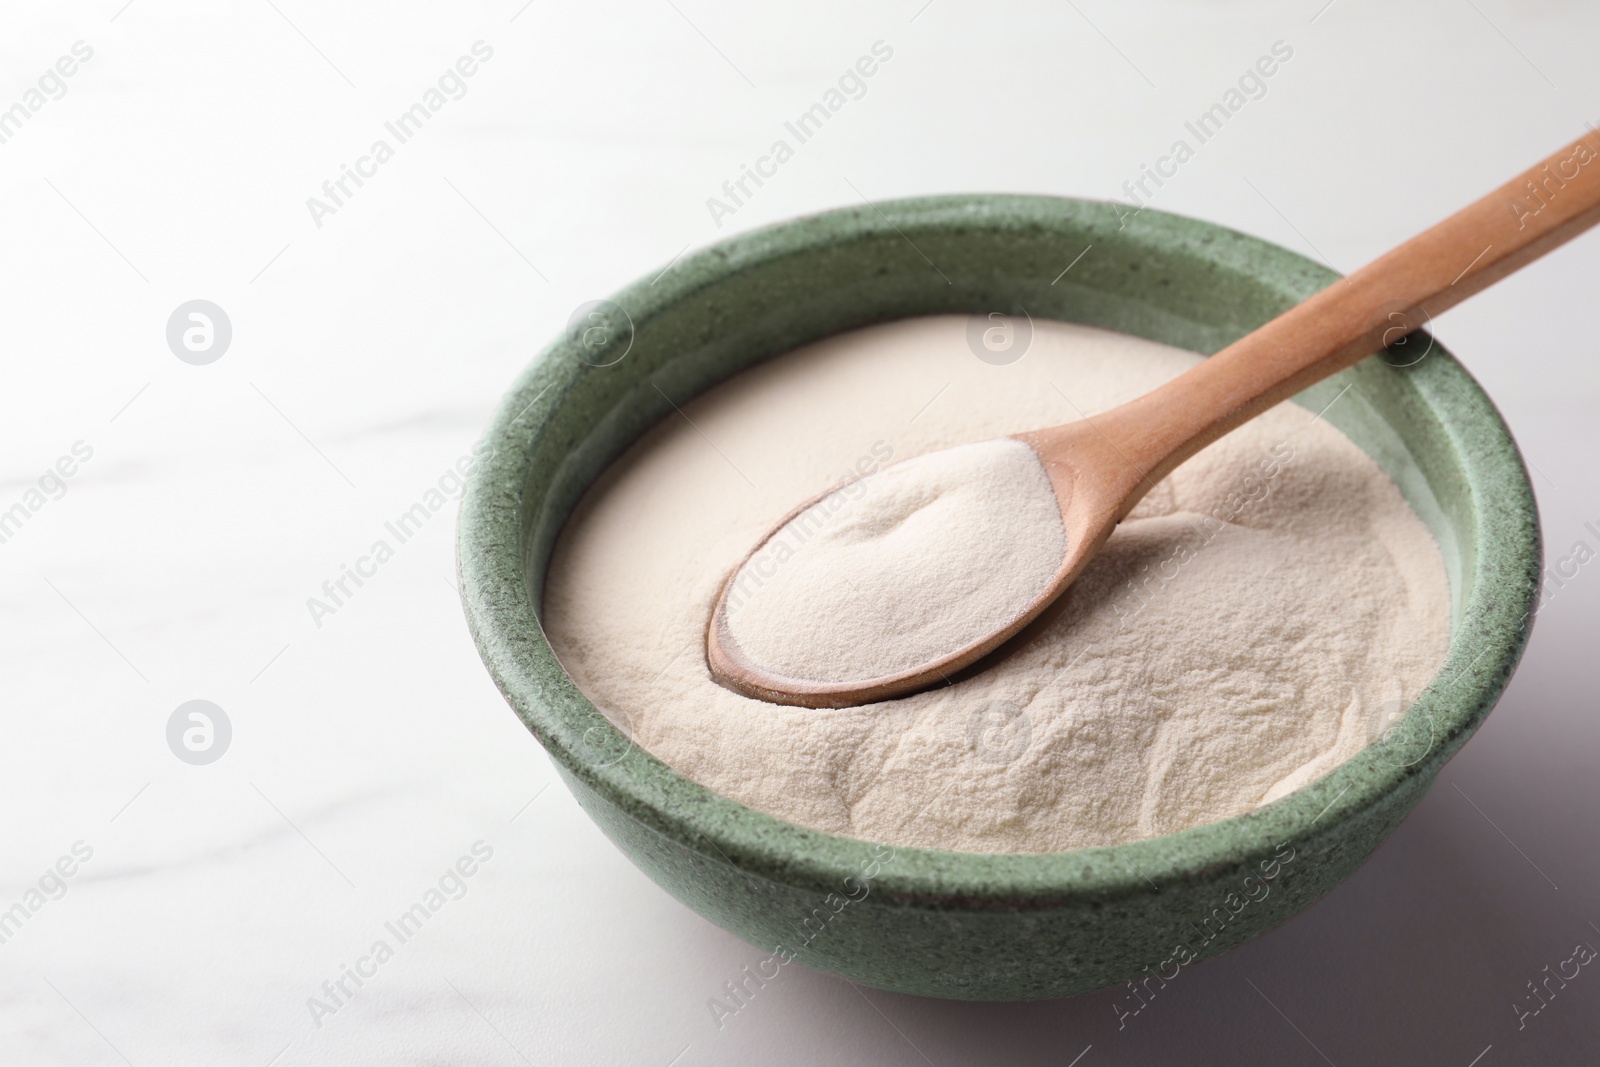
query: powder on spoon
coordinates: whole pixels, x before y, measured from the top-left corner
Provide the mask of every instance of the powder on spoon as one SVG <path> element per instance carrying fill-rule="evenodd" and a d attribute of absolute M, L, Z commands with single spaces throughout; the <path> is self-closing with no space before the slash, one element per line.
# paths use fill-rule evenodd
<path fill-rule="evenodd" d="M 1082 326 L 1038 321 L 1025 357 L 1002 367 L 975 360 L 965 340 L 966 317 L 943 316 L 893 322 L 835 336 L 752 368 L 687 403 L 634 445 L 588 490 L 560 536 L 544 581 L 542 624 L 563 666 L 583 692 L 644 749 L 715 792 L 801 826 L 891 844 L 989 852 L 1047 852 L 1147 838 L 1247 812 L 1316 779 L 1364 748 L 1436 675 L 1449 644 L 1450 590 L 1438 545 L 1382 468 L 1330 424 L 1360 398 L 1347 393 L 1325 416 L 1286 402 L 1195 455 L 1143 499 L 1022 646 L 1002 661 L 946 687 L 865 706 L 821 710 L 764 703 L 718 686 L 704 661 L 705 624 L 725 577 L 796 503 L 897 460 L 1093 415 L 1146 392 L 1196 363 L 1198 356 L 1145 340 Z"/>
<path fill-rule="evenodd" d="M 1062 561 L 1067 542 L 1049 478 L 1032 447 L 1012 438 L 999 438 L 935 452 L 881 469 L 834 491 L 791 518 L 735 574 L 728 590 L 727 616 L 730 633 L 747 659 L 769 672 L 804 681 L 864 681 L 888 676 L 965 647 L 1012 621 L 1045 590 Z"/>

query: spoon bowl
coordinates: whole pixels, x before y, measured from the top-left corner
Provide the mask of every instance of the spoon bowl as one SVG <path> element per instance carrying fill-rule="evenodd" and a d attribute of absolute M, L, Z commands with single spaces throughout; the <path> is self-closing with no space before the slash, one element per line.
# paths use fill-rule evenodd
<path fill-rule="evenodd" d="M 960 672 L 989 656 L 1043 614 L 1088 565 L 1115 528 L 1121 516 L 1097 494 L 1079 489 L 1095 477 L 1103 481 L 1108 471 L 1129 472 L 1099 431 L 1086 420 L 1043 431 L 1011 437 L 1034 451 L 1049 481 L 1062 526 L 1064 551 L 1043 589 L 1005 617 L 1002 624 L 938 657 L 897 672 L 843 681 L 822 681 L 797 677 L 762 665 L 739 644 L 730 621 L 741 574 L 783 531 L 859 479 L 833 486 L 792 509 L 756 544 L 722 584 L 708 627 L 706 659 L 714 677 L 727 688 L 766 702 L 820 708 L 845 707 L 887 699 L 952 682 Z M 882 477 L 924 457 L 915 457 L 888 466 L 868 477 Z M 840 611 L 863 606 L 840 604 Z"/>

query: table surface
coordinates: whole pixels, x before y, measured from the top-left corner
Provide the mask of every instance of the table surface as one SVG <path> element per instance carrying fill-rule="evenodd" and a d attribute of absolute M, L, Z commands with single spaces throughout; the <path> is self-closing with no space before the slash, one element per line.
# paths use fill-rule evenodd
<path fill-rule="evenodd" d="M 24 1064 L 803 1064 L 1429 1063 L 1456 1067 L 1595 1062 L 1600 978 L 1583 969 L 1532 1015 L 1528 985 L 1600 938 L 1594 651 L 1600 614 L 1600 498 L 1594 473 L 1600 376 L 1591 327 L 1600 237 L 1580 239 L 1438 320 L 1436 331 L 1495 397 L 1530 461 L 1556 577 L 1524 664 L 1496 712 L 1406 823 L 1353 879 L 1277 931 L 1192 971 L 1119 1029 L 1114 993 L 1030 1004 L 952 1004 L 863 990 L 797 966 L 720 1029 L 706 1003 L 760 951 L 696 916 L 629 864 L 581 812 L 479 666 L 453 588 L 451 502 L 327 613 L 307 608 L 471 447 L 499 393 L 578 306 L 726 235 L 819 209 L 931 192 L 990 190 L 1114 197 L 1185 138 L 1194 150 L 1147 202 L 1258 234 L 1349 271 L 1541 158 L 1600 115 L 1600 9 L 1561 2 L 1018 4 L 1002 9 L 950 0 L 764 6 L 694 0 L 408 5 L 104 1 L 9 4 L 0 19 L 0 182 L 7 206 L 0 267 L 8 345 L 0 404 L 0 511 L 23 505 L 0 550 L 5 685 L 0 910 L 23 904 L 0 948 L 0 1062 Z M 814 136 L 734 205 L 724 190 L 875 45 L 890 54 Z M 167 729 L 180 703 L 214 701 L 232 728 L 223 758 L 201 766 L 176 758 Z M 215 362 L 194 366 L 168 345 L 168 318 L 196 298 L 223 309 L 232 337 Z M 361 962 L 394 921 L 476 847 L 472 878 L 445 881 L 445 905 L 383 962 Z M 1187 131 L 1277 44 L 1290 53 L 1203 144 Z M 324 990 L 357 965 L 369 975 L 336 999 Z"/>

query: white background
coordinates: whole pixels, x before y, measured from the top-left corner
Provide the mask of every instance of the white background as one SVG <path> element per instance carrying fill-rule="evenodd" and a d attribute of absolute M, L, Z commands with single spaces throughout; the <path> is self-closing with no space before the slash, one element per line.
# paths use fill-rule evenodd
<path fill-rule="evenodd" d="M 720 1031 L 706 1007 L 726 979 L 764 955 L 681 907 L 624 860 L 579 810 L 478 664 L 452 586 L 453 503 L 319 628 L 305 605 L 471 446 L 503 388 L 577 307 L 728 233 L 866 199 L 964 190 L 1113 196 L 1279 39 L 1295 50 L 1268 86 L 1158 194 L 1154 206 L 1227 224 L 1352 269 L 1552 151 L 1600 115 L 1600 11 L 1572 0 L 1373 3 L 976 4 L 966 0 L 760 5 L 693 0 L 332 5 L 101 0 L 92 4 L 8 4 L 0 18 L 0 109 L 12 105 L 79 39 L 94 55 L 0 150 L 0 312 L 6 329 L 0 409 L 0 510 L 81 439 L 94 455 L 0 550 L 4 715 L 0 747 L 0 909 L 9 906 L 78 840 L 94 855 L 0 950 L 0 1061 L 9 1064 L 770 1064 L 1211 1063 L 1580 1064 L 1600 1057 L 1600 975 L 1588 968 L 1519 1031 L 1527 982 L 1600 937 L 1595 650 L 1600 563 L 1584 568 L 1547 604 L 1523 667 L 1497 711 L 1411 818 L 1356 877 L 1284 928 L 1184 975 L 1119 1033 L 1111 994 L 1024 1005 L 953 1004 L 878 993 L 793 967 Z M 1590 234 L 1441 319 L 1436 330 L 1497 399 L 1534 467 L 1551 560 L 1600 541 L 1594 336 L 1600 236 Z M 720 230 L 704 203 L 880 39 L 894 58 Z M 494 857 L 351 1001 L 315 1025 L 307 1002 L 480 839 Z M 494 55 L 413 140 L 318 228 L 305 205 L 480 38 Z M 179 362 L 163 336 L 172 309 L 195 297 L 217 302 L 233 322 L 232 347 L 209 367 Z M 190 767 L 167 749 L 167 717 L 193 697 L 223 706 L 235 735 L 220 762 Z"/>

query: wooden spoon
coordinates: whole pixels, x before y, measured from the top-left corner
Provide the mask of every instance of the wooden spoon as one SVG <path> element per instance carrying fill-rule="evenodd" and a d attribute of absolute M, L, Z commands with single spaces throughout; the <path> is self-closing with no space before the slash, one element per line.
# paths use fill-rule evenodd
<path fill-rule="evenodd" d="M 1014 636 L 1060 596 L 1149 489 L 1205 446 L 1303 389 L 1346 368 L 1600 221 L 1600 134 L 1591 134 L 1337 283 L 1316 294 L 1162 386 L 1101 416 L 1015 435 L 1037 453 L 1055 492 L 1066 537 L 1066 553 L 1047 588 L 1011 621 L 973 642 L 891 676 L 832 682 L 786 678 L 748 660 L 732 637 L 727 618 L 728 593 L 749 555 L 723 585 L 707 629 L 707 660 L 714 679 L 729 689 L 770 702 L 811 707 L 844 707 L 907 695 L 946 681 Z M 785 517 L 773 533 L 802 510 L 836 490 L 836 486 Z M 771 532 L 752 548 L 751 556 L 772 536 Z"/>

